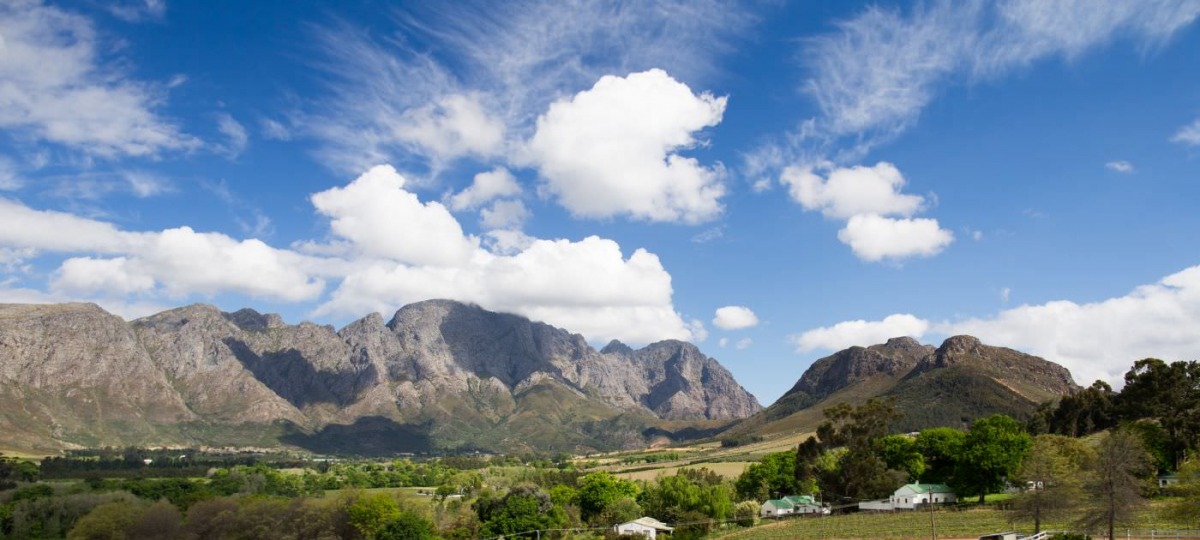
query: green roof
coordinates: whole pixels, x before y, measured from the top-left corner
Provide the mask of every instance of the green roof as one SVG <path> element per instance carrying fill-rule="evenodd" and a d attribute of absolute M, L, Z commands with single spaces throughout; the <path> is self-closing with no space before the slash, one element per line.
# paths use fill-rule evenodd
<path fill-rule="evenodd" d="M 917 484 L 907 484 L 903 487 L 909 488 L 918 493 L 928 493 L 932 492 L 941 493 L 952 493 L 955 491 L 945 484 Z"/>
<path fill-rule="evenodd" d="M 794 505 L 816 505 L 815 501 L 812 496 L 806 495 L 796 495 L 794 496 L 789 496 L 782 498 Z"/>
<path fill-rule="evenodd" d="M 795 505 L 787 500 L 781 499 L 775 500 L 769 500 L 764 503 L 765 505 L 769 505 L 777 509 L 792 509 Z"/>

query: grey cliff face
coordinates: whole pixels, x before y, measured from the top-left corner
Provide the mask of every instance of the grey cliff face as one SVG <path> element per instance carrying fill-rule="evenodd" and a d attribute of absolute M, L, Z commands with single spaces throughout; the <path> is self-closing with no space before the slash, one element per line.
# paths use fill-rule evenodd
<path fill-rule="evenodd" d="M 955 366 L 972 366 L 1047 394 L 1064 395 L 1078 389 L 1068 369 L 1039 357 L 1011 349 L 986 345 L 973 336 L 960 335 L 948 338 L 931 354 L 921 360 L 914 368 L 912 377 L 933 370 Z"/>
<path fill-rule="evenodd" d="M 674 420 L 727 419 L 748 416 L 762 408 L 719 363 L 685 342 L 665 341 L 637 350 L 616 342 L 597 352 L 579 335 L 541 323 L 456 302 L 433 300 L 402 307 L 387 324 L 379 314 L 369 315 L 339 330 L 309 323 L 288 325 L 278 316 L 245 309 L 229 314 L 201 304 L 171 310 L 128 323 L 91 305 L 41 306 L 0 306 L 0 392 L 43 391 L 49 396 L 102 392 L 97 407 L 121 403 L 126 416 L 144 417 L 149 424 L 188 421 L 212 425 L 288 423 L 308 431 L 361 423 L 433 426 L 431 433 L 499 430 L 519 415 L 522 399 L 541 399 L 533 390 L 552 388 L 556 399 L 589 404 L 597 419 L 622 412 Z"/>
<path fill-rule="evenodd" d="M 908 337 L 892 338 L 885 343 L 866 347 L 851 347 L 814 362 L 789 392 L 761 413 L 732 429 L 732 434 L 776 433 L 782 430 L 815 430 L 821 417 L 815 413 L 838 403 L 860 404 L 871 398 L 890 400 L 903 415 L 892 428 L 902 431 L 913 431 L 935 426 L 965 427 L 971 419 L 999 413 L 1017 417 L 1032 411 L 1041 403 L 1067 394 L 1077 389 L 1068 370 L 1047 360 L 1006 348 L 990 346 L 971 336 L 955 336 L 947 339 L 938 347 L 923 345 Z"/>
<path fill-rule="evenodd" d="M 886 343 L 869 347 L 852 347 L 818 360 L 805 372 L 797 383 L 787 394 L 802 393 L 814 399 L 819 399 L 854 383 L 878 375 L 896 376 L 904 374 L 913 368 L 920 360 L 934 351 L 933 347 L 921 344 L 909 337 L 890 338 Z"/>
<path fill-rule="evenodd" d="M 168 380 L 156 367 L 133 331 L 122 319 L 107 313 L 94 304 L 65 304 L 61 305 L 0 305 L 0 403 L 6 404 L 0 416 L 0 431 L 11 437 L 50 437 L 67 432 L 89 431 L 89 440 L 101 444 L 118 442 L 122 433 L 132 440 L 143 441 L 155 424 L 184 422 L 195 418 Z M 114 421 L 122 423 L 121 431 L 90 429 Z"/>

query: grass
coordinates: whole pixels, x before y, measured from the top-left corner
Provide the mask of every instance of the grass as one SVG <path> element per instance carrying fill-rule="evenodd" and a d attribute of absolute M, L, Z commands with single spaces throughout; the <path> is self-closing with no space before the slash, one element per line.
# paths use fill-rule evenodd
<path fill-rule="evenodd" d="M 822 517 L 805 517 L 788 519 L 730 533 L 716 538 L 732 540 L 779 539 L 817 540 L 824 539 L 925 539 L 931 537 L 930 514 L 926 512 L 896 512 L 892 513 L 859 513 Z M 1032 533 L 1032 522 L 1012 521 L 1007 513 L 995 508 L 978 508 L 967 510 L 940 510 L 933 516 L 939 538 L 976 538 L 984 534 L 1011 530 L 1019 532 Z M 1138 521 L 1127 528 L 1138 530 L 1176 530 L 1197 528 L 1197 523 L 1181 523 L 1170 520 L 1165 516 L 1166 503 L 1157 501 L 1140 513 Z M 1043 523 L 1042 530 L 1071 529 L 1070 520 L 1059 522 Z"/>

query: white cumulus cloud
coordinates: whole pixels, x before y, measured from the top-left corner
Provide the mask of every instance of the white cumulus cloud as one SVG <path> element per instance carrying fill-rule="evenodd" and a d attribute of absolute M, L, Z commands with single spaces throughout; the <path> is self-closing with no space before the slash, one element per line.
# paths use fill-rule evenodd
<path fill-rule="evenodd" d="M 863 214 L 910 216 L 922 210 L 925 202 L 922 196 L 900 193 L 906 182 L 898 169 L 891 163 L 881 162 L 872 167 L 858 166 L 834 169 L 824 179 L 810 168 L 789 167 L 781 174 L 781 181 L 788 186 L 790 195 L 807 210 L 820 211 L 827 217 L 844 219 Z"/>
<path fill-rule="evenodd" d="M 521 189 L 513 175 L 506 168 L 498 167 L 492 170 L 479 173 L 474 176 L 472 184 L 461 191 L 448 198 L 447 203 L 452 210 L 459 211 L 477 208 L 498 197 L 509 197 L 521 194 Z"/>
<path fill-rule="evenodd" d="M 721 121 L 727 99 L 705 93 L 698 95 L 663 71 L 655 69 L 622 77 L 604 76 L 590 89 L 554 103 L 538 120 L 536 133 L 527 144 L 528 158 L 535 164 L 545 182 L 542 188 L 576 216 L 598 218 L 626 215 L 638 219 L 695 223 L 711 220 L 722 212 L 721 198 L 725 193 L 722 167 L 701 165 L 697 160 L 677 153 L 698 144 L 694 134 Z"/>
<path fill-rule="evenodd" d="M 239 241 L 219 233 L 199 233 L 184 227 L 155 232 L 131 232 L 121 230 L 111 224 L 59 212 L 32 209 L 18 202 L 0 199 L 0 212 L 7 218 L 0 221 L 0 246 L 56 253 L 85 253 L 94 255 L 67 258 L 52 278 L 51 290 L 79 294 L 109 294 L 156 293 L 178 298 L 193 294 L 216 294 L 222 292 L 236 292 L 255 297 L 294 301 L 314 300 L 324 288 L 324 282 L 310 274 L 306 257 L 287 250 L 279 250 L 253 239 Z"/>
<path fill-rule="evenodd" d="M 1200 335 L 1193 330 L 1200 326 L 1200 266 L 1193 266 L 1165 277 L 1156 283 L 1140 286 L 1125 295 L 1091 303 L 1082 303 L 1060 300 L 1002 310 L 994 315 L 957 321 L 934 322 L 907 314 L 890 315 L 881 321 L 850 321 L 804 332 L 792 338 L 799 352 L 821 349 L 834 350 L 850 345 L 877 343 L 889 336 L 937 334 L 944 336 L 965 334 L 976 336 L 987 344 L 1008 347 L 1043 357 L 1067 367 L 1079 383 L 1101 379 L 1118 386 L 1135 360 L 1154 356 L 1167 361 L 1192 360 L 1200 348 Z"/>
<path fill-rule="evenodd" d="M 1065 300 L 1022 306 L 1002 311 L 994 316 L 942 324 L 937 328 L 944 333 L 976 335 L 987 343 L 1015 348 L 1053 360 L 1070 369 L 1078 381 L 1085 382 L 1102 379 L 1117 385 L 1135 360 L 1155 356 L 1168 361 L 1193 360 L 1200 349 L 1200 336 L 1193 329 L 1200 327 L 1200 266 L 1194 266 L 1163 278 L 1156 283 L 1138 287 L 1126 295 L 1098 302 L 1080 304 Z"/>
<path fill-rule="evenodd" d="M 437 266 L 454 266 L 470 259 L 479 240 L 464 235 L 460 224 L 442 204 L 437 202 L 422 203 L 416 195 L 404 189 L 406 181 L 392 166 L 383 165 L 372 168 L 344 187 L 337 187 L 311 195 L 311 201 L 318 212 L 330 218 L 332 232 L 337 236 L 349 241 L 365 255 L 388 258 L 402 263 Z"/>
<path fill-rule="evenodd" d="M 480 222 L 483 227 L 490 229 L 520 229 L 529 216 L 529 212 L 520 200 L 500 200 L 492 204 L 490 208 L 483 209 L 480 213 Z"/>
<path fill-rule="evenodd" d="M 399 123 L 392 127 L 392 131 L 397 140 L 415 145 L 432 155 L 444 158 L 472 155 L 487 157 L 499 153 L 504 141 L 504 124 L 489 113 L 478 95 L 450 94 L 435 102 L 406 111 L 399 119 Z"/>
<path fill-rule="evenodd" d="M 880 321 L 857 320 L 841 322 L 832 326 L 813 329 L 790 337 L 798 352 L 807 352 L 819 349 L 834 351 L 854 346 L 868 346 L 881 343 L 893 337 L 907 336 L 920 339 L 930 328 L 930 323 L 911 314 L 893 314 Z"/>
<path fill-rule="evenodd" d="M 713 325 L 726 330 L 732 330 L 748 328 L 758 325 L 759 320 L 755 313 L 749 308 L 742 306 L 724 306 L 716 310 L 714 319 L 712 321 Z"/>
<path fill-rule="evenodd" d="M 657 256 L 641 248 L 627 253 L 615 241 L 592 236 L 578 240 L 533 238 L 516 230 L 489 230 L 486 244 L 466 234 L 448 210 L 438 202 L 424 202 L 406 189 L 405 179 L 389 166 L 378 166 L 345 185 L 314 194 L 310 199 L 319 214 L 329 219 L 333 240 L 300 242 L 292 249 L 278 249 L 256 239 L 238 240 L 225 235 L 180 227 L 157 231 L 127 231 L 105 222 L 56 211 L 33 209 L 17 201 L 0 197 L 0 264 L 18 270 L 26 261 L 43 253 L 67 255 L 42 291 L 11 287 L 12 283 L 0 283 L 0 298 L 95 301 L 126 314 L 198 296 L 209 298 L 226 293 L 315 306 L 314 316 L 358 317 L 369 311 L 389 313 L 408 303 L 440 297 L 476 303 L 488 309 L 514 313 L 581 333 L 595 343 L 615 338 L 637 344 L 669 338 L 703 340 L 708 332 L 699 320 L 686 321 L 673 307 L 671 277 Z M 514 212 L 491 206 L 498 214 Z M 512 218 L 492 217 L 511 225 Z"/>
<path fill-rule="evenodd" d="M 781 175 L 781 182 L 789 187 L 789 195 L 807 211 L 821 211 L 826 217 L 847 220 L 846 226 L 837 233 L 839 240 L 850 247 L 856 256 L 864 261 L 898 260 L 915 256 L 930 257 L 940 252 L 955 239 L 951 231 L 941 228 L 936 219 L 910 217 L 926 208 L 925 197 L 900 192 L 907 181 L 892 163 L 881 162 L 872 167 L 860 166 L 833 168 L 824 178 L 808 166 L 794 166 L 786 168 Z"/>
<path fill-rule="evenodd" d="M 548 0 L 508 2 L 501 11 L 479 3 L 400 3 L 380 14 L 398 24 L 397 35 L 374 36 L 356 24 L 333 24 L 315 32 L 324 54 L 315 62 L 329 74 L 330 99 L 320 100 L 304 117 L 301 128 L 322 141 L 319 153 L 327 163 L 356 172 L 376 163 L 393 162 L 405 167 L 425 164 L 435 176 L 444 163 L 462 156 L 503 159 L 505 150 L 528 138 L 536 119 L 554 99 L 590 84 L 606 74 L 621 74 L 660 68 L 694 82 L 718 72 L 721 54 L 731 50 L 730 41 L 751 28 L 756 17 L 718 0 L 667 0 L 652 2 L 563 2 Z"/>
<path fill-rule="evenodd" d="M 496 255 L 481 250 L 466 263 L 452 268 L 379 263 L 351 272 L 316 313 L 359 314 L 369 311 L 389 312 L 407 303 L 433 298 L 445 298 L 477 303 L 489 309 L 512 312 L 578 332 L 594 341 L 616 338 L 632 343 L 644 343 L 667 338 L 688 339 L 697 337 L 671 305 L 671 280 L 657 256 L 639 248 L 626 259 L 615 241 L 589 236 L 577 242 L 565 240 L 535 240 L 522 250 L 511 255 Z"/>
<path fill-rule="evenodd" d="M 888 259 L 896 260 L 915 256 L 928 257 L 938 254 L 953 241 L 954 237 L 951 231 L 941 228 L 936 220 L 923 218 L 911 219 L 895 219 L 872 214 L 851 216 L 844 228 L 838 232 L 838 240 L 851 247 L 856 256 L 863 260 L 873 262 Z"/>

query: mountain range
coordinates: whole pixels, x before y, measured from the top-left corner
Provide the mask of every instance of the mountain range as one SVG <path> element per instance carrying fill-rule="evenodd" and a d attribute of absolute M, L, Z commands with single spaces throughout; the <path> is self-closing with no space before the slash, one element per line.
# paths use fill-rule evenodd
<path fill-rule="evenodd" d="M 434 300 L 404 306 L 387 322 L 373 313 L 340 329 L 308 323 L 286 325 L 279 316 L 246 309 L 227 314 L 210 305 L 191 305 L 128 322 L 92 304 L 0 305 L 0 428 L 10 447 L 40 450 L 117 445 L 296 446 L 323 453 L 391 454 L 397 452 L 496 450 L 502 451 L 551 450 L 583 451 L 643 446 L 649 436 L 671 435 L 673 429 L 695 430 L 750 416 L 762 407 L 720 364 L 689 343 L 665 340 L 636 350 L 615 341 L 597 352 L 583 337 L 552 326 L 458 302 Z"/>
<path fill-rule="evenodd" d="M 579 334 L 521 317 L 448 300 L 431 300 L 404 306 L 387 322 L 375 312 L 338 329 L 311 323 L 287 324 L 278 316 L 245 309 L 230 313 L 199 303 L 128 322 L 92 304 L 0 305 L 0 448 L 50 452 L 79 447 L 122 446 L 297 447 L 320 453 L 387 455 L 403 452 L 501 451 L 587 451 L 638 448 L 654 442 L 709 437 L 735 438 L 813 431 L 823 418 L 822 410 L 839 402 L 861 403 L 874 396 L 893 400 L 904 416 L 895 428 L 908 431 L 934 426 L 966 427 L 973 419 L 997 412 L 1020 417 L 1044 402 L 1078 390 L 1068 371 L 1054 363 L 1010 349 L 985 345 L 972 336 L 953 336 L 936 348 L 903 336 L 871 347 L 852 347 L 815 361 L 785 395 L 764 410 L 719 362 L 688 343 L 668 339 L 636 350 L 616 340 L 597 351 Z"/>
<path fill-rule="evenodd" d="M 772 405 L 730 429 L 728 437 L 750 434 L 768 436 L 774 434 L 813 431 L 824 418 L 823 409 L 841 402 L 860 404 L 871 398 L 892 399 L 903 416 L 893 428 L 904 432 L 939 426 L 966 428 L 973 419 L 997 413 L 1020 417 L 1031 412 L 1042 403 L 1079 390 L 1067 368 L 1044 359 L 1007 348 L 985 345 L 973 336 L 952 336 L 939 347 L 921 344 L 909 337 L 892 338 L 885 343 L 866 347 L 850 347 L 814 362 L 791 389 Z"/>

